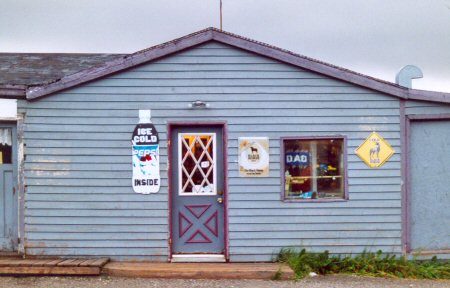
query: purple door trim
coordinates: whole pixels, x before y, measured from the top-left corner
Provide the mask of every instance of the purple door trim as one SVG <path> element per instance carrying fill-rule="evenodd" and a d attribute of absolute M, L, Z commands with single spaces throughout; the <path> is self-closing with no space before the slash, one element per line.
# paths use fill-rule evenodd
<path fill-rule="evenodd" d="M 401 157 L 401 177 L 402 181 L 401 190 L 401 195 L 402 203 L 401 207 L 402 229 L 401 246 L 402 244 L 402 253 L 406 254 L 408 250 L 409 243 L 408 238 L 409 240 L 408 210 L 407 206 L 408 200 L 408 183 L 408 163 L 409 155 L 408 146 L 409 125 L 409 121 L 406 116 L 405 109 L 406 102 L 402 99 L 400 102 L 400 135 Z"/>
<path fill-rule="evenodd" d="M 179 127 L 190 127 L 213 126 L 222 128 L 223 134 L 223 161 L 224 177 L 223 181 L 224 189 L 223 193 L 224 215 L 224 247 L 225 251 L 224 255 L 227 262 L 229 261 L 229 246 L 228 223 L 228 183 L 227 176 L 228 172 L 227 167 L 227 142 L 228 138 L 227 133 L 227 121 L 220 121 L 206 122 L 199 121 L 197 122 L 171 122 L 167 123 L 168 141 L 172 139 L 173 129 Z M 168 186 L 169 199 L 168 203 L 169 217 L 169 256 L 168 261 L 170 261 L 172 257 L 173 252 L 172 217 L 172 194 L 173 190 L 171 185 L 173 168 L 170 164 L 173 160 L 171 154 L 173 147 L 171 141 L 168 144 L 168 160 L 169 164 L 168 175 Z"/>

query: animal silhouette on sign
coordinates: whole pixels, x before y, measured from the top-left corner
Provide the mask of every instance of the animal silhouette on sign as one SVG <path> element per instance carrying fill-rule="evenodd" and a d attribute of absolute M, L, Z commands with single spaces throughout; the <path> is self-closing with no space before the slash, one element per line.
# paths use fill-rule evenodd
<path fill-rule="evenodd" d="M 249 148 L 250 148 L 251 153 L 246 156 L 248 156 L 248 160 L 254 162 L 260 161 L 259 160 L 258 148 L 250 146 Z"/>
<path fill-rule="evenodd" d="M 376 142 L 374 147 L 370 149 L 370 162 L 373 163 L 379 163 L 380 161 L 379 157 L 380 149 L 380 145 L 378 141 Z"/>

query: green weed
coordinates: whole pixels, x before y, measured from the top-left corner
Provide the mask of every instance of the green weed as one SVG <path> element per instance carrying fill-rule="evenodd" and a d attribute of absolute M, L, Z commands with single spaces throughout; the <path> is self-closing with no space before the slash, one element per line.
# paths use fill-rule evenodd
<path fill-rule="evenodd" d="M 429 261 L 407 260 L 404 256 L 398 257 L 395 255 L 386 254 L 381 251 L 375 253 L 365 251 L 361 254 L 352 256 L 352 255 L 341 256 L 339 255 L 330 255 L 329 251 L 318 253 L 314 253 L 308 252 L 304 249 L 299 251 L 294 249 L 282 249 L 278 255 L 277 260 L 288 264 L 295 272 L 298 278 L 303 278 L 311 272 L 323 275 L 334 273 L 348 273 L 360 275 L 384 277 L 414 278 L 421 279 L 450 279 L 450 261 L 440 261 L 435 257 Z"/>
<path fill-rule="evenodd" d="M 280 266 L 279 268 L 276 273 L 275 273 L 271 279 L 272 280 L 281 280 L 282 278 L 282 274 L 283 276 L 282 271 Z"/>

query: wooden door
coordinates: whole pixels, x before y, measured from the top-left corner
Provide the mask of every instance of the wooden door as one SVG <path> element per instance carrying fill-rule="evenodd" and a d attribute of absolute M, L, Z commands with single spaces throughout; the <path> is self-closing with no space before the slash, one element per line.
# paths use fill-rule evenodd
<path fill-rule="evenodd" d="M 16 188 L 16 147 L 16 134 L 15 125 L 3 124 L 0 123 L 0 251 L 12 251 L 17 249 L 18 238 L 17 229 L 17 196 L 18 192 Z"/>
<path fill-rule="evenodd" d="M 223 142 L 222 127 L 207 127 L 185 128 L 174 128 L 172 135 L 172 164 L 172 175 L 171 180 L 172 190 L 172 250 L 173 254 L 224 254 L 224 207 L 223 200 L 224 183 Z"/>
<path fill-rule="evenodd" d="M 410 173 L 409 177 L 410 181 L 409 202 L 410 239 L 409 248 L 414 251 L 443 250 L 450 251 L 450 229 L 449 225 L 450 211 L 450 121 L 445 120 L 441 121 L 411 121 L 410 130 Z"/>

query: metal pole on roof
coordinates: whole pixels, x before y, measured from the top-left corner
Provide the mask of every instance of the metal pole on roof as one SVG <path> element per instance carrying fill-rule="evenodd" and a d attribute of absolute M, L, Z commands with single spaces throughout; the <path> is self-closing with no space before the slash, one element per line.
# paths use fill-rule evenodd
<path fill-rule="evenodd" d="M 220 0 L 220 29 L 222 32 L 222 0 Z"/>

